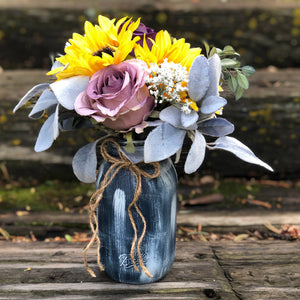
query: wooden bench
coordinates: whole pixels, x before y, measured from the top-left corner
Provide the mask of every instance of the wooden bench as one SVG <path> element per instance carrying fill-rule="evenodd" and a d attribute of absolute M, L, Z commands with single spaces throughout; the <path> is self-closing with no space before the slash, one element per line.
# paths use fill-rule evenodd
<path fill-rule="evenodd" d="M 92 267 L 96 271 L 97 277 L 93 278 L 86 272 L 82 259 L 82 250 L 85 243 L 52 242 L 48 243 L 42 242 L 20 243 L 0 242 L 0 299 L 154 299 L 226 299 L 230 300 L 239 299 L 300 299 L 300 264 L 299 259 L 300 251 L 299 242 L 274 241 L 249 241 L 240 243 L 230 242 L 178 242 L 175 262 L 167 276 L 160 281 L 152 284 L 142 285 L 127 285 L 114 282 L 97 268 L 95 257 L 91 252 L 88 259 Z"/>

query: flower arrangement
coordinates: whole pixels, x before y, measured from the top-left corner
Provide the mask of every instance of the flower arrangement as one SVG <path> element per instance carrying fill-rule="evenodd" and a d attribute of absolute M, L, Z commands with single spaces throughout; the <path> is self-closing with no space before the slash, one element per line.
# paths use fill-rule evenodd
<path fill-rule="evenodd" d="M 164 160 L 176 154 L 176 161 L 180 160 L 180 155 L 186 136 L 192 140 L 184 165 L 184 171 L 189 174 L 195 172 L 202 164 L 206 150 L 222 149 L 231 152 L 244 161 L 260 165 L 270 170 L 272 168 L 256 157 L 250 149 L 236 139 L 228 136 L 234 131 L 234 125 L 220 117 L 227 100 L 220 96 L 222 85 L 227 83 L 238 99 L 249 86 L 247 77 L 255 71 L 251 66 L 240 67 L 237 54 L 231 46 L 226 46 L 223 50 L 215 48 L 210 49 L 205 43 L 207 57 L 202 54 L 200 48 L 193 48 L 183 39 L 174 39 L 165 29 L 157 32 L 141 23 L 126 17 L 116 21 L 100 15 L 98 19 L 99 24 L 94 26 L 86 20 L 84 27 L 85 35 L 74 33 L 65 46 L 65 54 L 57 57 L 48 75 L 54 76 L 55 81 L 36 85 L 22 98 L 15 108 L 14 112 L 41 92 L 28 117 L 35 118 L 47 117 L 40 131 L 35 145 L 35 152 L 44 151 L 50 147 L 61 131 L 73 130 L 95 126 L 110 136 L 123 136 L 128 144 L 121 148 L 127 158 L 134 163 L 142 161 L 146 163 Z M 73 169 L 76 176 L 83 182 L 95 182 L 97 165 L 96 146 L 102 142 L 102 138 L 79 149 L 73 160 Z M 133 139 L 145 136 L 145 145 L 143 154 L 135 152 Z M 205 136 L 217 137 L 214 142 L 207 143 Z"/>
<path fill-rule="evenodd" d="M 134 257 L 138 252 L 138 263 L 148 277 L 153 277 L 144 263 L 141 248 L 141 244 L 146 232 L 146 221 L 136 203 L 142 192 L 141 177 L 156 178 L 160 173 L 160 162 L 175 155 L 175 163 L 184 158 L 184 171 L 188 174 L 195 172 L 201 165 L 204 159 L 206 150 L 222 149 L 231 152 L 242 160 L 259 165 L 271 170 L 273 169 L 260 159 L 246 146 L 236 139 L 229 136 L 234 130 L 234 125 L 221 117 L 223 109 L 227 103 L 226 99 L 220 96 L 226 83 L 237 99 L 241 98 L 245 89 L 249 88 L 248 77 L 255 71 L 251 66 L 241 66 L 238 60 L 238 53 L 230 46 L 226 46 L 223 50 L 215 48 L 210 49 L 204 42 L 207 56 L 203 55 L 200 48 L 193 48 L 183 39 L 174 39 L 165 29 L 157 32 L 141 23 L 126 17 L 116 21 L 100 15 L 98 19 L 99 24 L 94 26 L 89 21 L 85 22 L 84 35 L 74 33 L 72 38 L 65 44 L 65 54 L 57 57 L 48 75 L 55 76 L 53 82 L 39 84 L 33 87 L 16 105 L 14 112 L 29 101 L 34 104 L 28 116 L 35 119 L 46 118 L 41 128 L 35 146 L 35 151 L 40 152 L 49 149 L 61 131 L 82 129 L 94 127 L 102 131 L 102 137 L 84 146 L 77 151 L 73 159 L 73 171 L 79 180 L 87 183 L 96 181 L 97 167 L 97 152 L 100 144 L 100 152 L 103 159 L 112 163 L 98 189 L 90 198 L 90 224 L 93 235 L 84 252 L 84 262 L 89 273 L 96 276 L 87 264 L 86 252 L 96 240 L 98 245 L 98 257 L 97 262 L 101 270 L 105 270 L 100 260 L 100 242 L 96 212 L 105 190 L 121 168 L 128 169 L 136 179 L 136 184 L 133 199 L 128 208 L 128 214 L 134 233 L 130 253 L 131 261 L 136 271 L 140 271 Z M 130 208 L 135 209 L 143 223 L 143 231 L 138 240 L 138 231 Z M 111 158 L 106 151 L 107 142 L 116 145 L 120 159 Z M 149 174 L 138 167 L 139 162 L 151 164 L 155 173 Z M 187 155 L 181 155 L 182 147 L 189 147 L 184 143 L 188 137 L 192 142 Z M 144 139 L 144 147 L 139 149 L 134 146 L 134 139 Z M 207 142 L 205 136 L 216 138 L 213 142 Z M 120 137 L 126 143 L 118 143 Z"/>

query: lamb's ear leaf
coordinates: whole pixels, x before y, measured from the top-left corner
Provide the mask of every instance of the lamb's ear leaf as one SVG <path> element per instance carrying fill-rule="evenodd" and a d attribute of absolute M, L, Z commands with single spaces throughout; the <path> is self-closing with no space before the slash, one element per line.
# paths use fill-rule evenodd
<path fill-rule="evenodd" d="M 221 97 L 217 96 L 208 96 L 210 97 L 206 97 L 201 104 L 201 108 L 200 109 L 202 114 L 210 114 L 214 113 L 223 107 L 227 104 L 227 100 Z"/>
<path fill-rule="evenodd" d="M 188 83 L 187 85 L 190 98 L 197 102 L 198 102 L 203 98 L 206 93 L 210 83 L 209 74 L 209 64 L 207 58 L 202 55 L 198 56 L 197 56 L 193 62 L 189 72 Z"/>
<path fill-rule="evenodd" d="M 166 108 L 165 108 L 160 112 L 159 117 L 161 120 L 170 124 L 175 127 L 180 127 L 181 125 L 181 113 L 180 109 L 176 108 L 176 107 L 171 105 Z"/>
<path fill-rule="evenodd" d="M 40 130 L 34 149 L 36 152 L 40 152 L 46 150 L 51 147 L 51 146 L 56 138 L 58 137 L 59 133 L 59 126 L 58 117 L 59 109 L 59 105 L 57 105 L 55 112 L 51 115 L 48 118 L 44 123 Z"/>
<path fill-rule="evenodd" d="M 145 141 L 144 148 L 144 159 L 146 163 L 164 160 L 172 156 L 182 147 L 185 135 L 186 135 L 186 131 L 181 129 L 176 128 L 171 125 L 167 123 L 163 123 L 163 124 L 157 127 L 153 130 L 150 133 L 147 137 Z"/>
<path fill-rule="evenodd" d="M 206 146 L 206 142 L 204 137 L 200 132 L 196 130 L 194 140 L 191 147 L 189 151 L 185 162 L 184 169 L 185 173 L 190 174 L 196 171 L 201 165 L 204 159 L 205 155 Z"/>
<path fill-rule="evenodd" d="M 221 61 L 219 55 L 215 54 L 213 56 L 208 59 L 209 67 L 209 72 L 210 84 L 208 88 L 206 96 L 217 95 L 219 95 L 219 86 L 222 68 L 221 65 Z"/>
<path fill-rule="evenodd" d="M 198 128 L 203 134 L 215 137 L 219 137 L 224 136 L 231 134 L 234 130 L 234 125 L 225 119 L 223 118 L 214 118 L 203 122 L 198 125 Z"/>
<path fill-rule="evenodd" d="M 72 110 L 74 109 L 74 103 L 78 95 L 85 90 L 89 81 L 89 76 L 85 76 L 79 75 L 81 76 L 75 76 L 57 81 L 51 84 L 50 87 L 53 91 L 60 104 L 67 109 Z"/>
<path fill-rule="evenodd" d="M 271 171 L 273 171 L 273 169 L 267 164 L 261 160 L 257 157 L 255 155 L 248 147 L 236 139 L 232 137 L 224 136 L 226 137 L 221 137 L 217 139 L 214 143 L 214 146 L 209 149 L 215 150 L 213 149 L 220 149 L 228 151 L 232 153 L 238 157 L 239 158 L 245 161 L 250 163 L 259 165 Z"/>
<path fill-rule="evenodd" d="M 13 113 L 14 113 L 21 107 L 26 104 L 29 100 L 41 91 L 49 87 L 49 83 L 43 83 L 35 86 L 27 92 L 24 96 L 18 103 L 15 107 L 14 106 Z"/>
<path fill-rule="evenodd" d="M 97 140 L 84 146 L 78 150 L 73 158 L 72 165 L 75 176 L 81 181 L 85 183 L 92 183 L 96 181 L 97 159 L 97 145 L 99 141 L 100 140 Z"/>
<path fill-rule="evenodd" d="M 197 112 L 193 110 L 188 114 L 181 112 L 181 123 L 184 128 L 188 128 L 192 126 L 196 123 L 199 118 L 199 116 Z"/>
<path fill-rule="evenodd" d="M 29 115 L 29 117 L 34 118 L 32 119 L 37 119 L 41 118 L 44 114 L 44 111 L 54 105 L 58 104 L 58 101 L 53 92 L 49 89 L 45 89 L 32 109 Z"/>

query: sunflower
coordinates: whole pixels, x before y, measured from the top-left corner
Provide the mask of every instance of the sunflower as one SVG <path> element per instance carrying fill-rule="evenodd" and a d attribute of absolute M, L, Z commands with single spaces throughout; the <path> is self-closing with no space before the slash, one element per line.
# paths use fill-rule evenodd
<path fill-rule="evenodd" d="M 178 40 L 174 38 L 172 40 L 170 35 L 167 31 L 161 30 L 157 34 L 152 46 L 151 51 L 144 41 L 143 46 L 139 45 L 136 46 L 135 51 L 136 58 L 140 59 L 146 62 L 148 66 L 152 63 L 159 65 L 166 59 L 170 62 L 179 63 L 188 70 L 190 69 L 191 65 L 194 60 L 201 52 L 201 48 L 190 48 L 190 44 L 185 42 L 183 38 Z"/>
<path fill-rule="evenodd" d="M 57 80 L 62 79 L 77 75 L 84 75 L 91 76 L 100 69 L 112 64 L 118 64 L 126 59 L 128 55 L 132 50 L 139 39 L 139 37 L 132 38 L 132 33 L 139 26 L 140 20 L 133 22 L 126 17 L 121 19 L 115 24 L 115 19 L 111 20 L 101 15 L 98 18 L 99 25 L 93 26 L 90 22 L 86 21 L 84 27 L 85 35 L 74 33 L 65 49 L 65 55 L 57 58 L 56 60 L 64 65 L 51 71 L 46 74 L 51 75 L 56 74 Z"/>

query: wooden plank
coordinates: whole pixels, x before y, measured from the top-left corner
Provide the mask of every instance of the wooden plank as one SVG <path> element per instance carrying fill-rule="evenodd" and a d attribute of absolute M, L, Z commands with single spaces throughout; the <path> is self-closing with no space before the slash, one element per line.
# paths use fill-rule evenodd
<path fill-rule="evenodd" d="M 199 223 L 203 226 L 244 226 L 263 225 L 268 222 L 272 224 L 291 224 L 300 225 L 300 216 L 298 212 L 282 211 L 272 211 L 248 209 L 240 210 L 230 210 L 206 211 L 198 209 L 188 209 L 184 210 L 178 210 L 177 223 L 181 225 L 197 226 Z M 19 224 L 23 226 L 32 224 L 33 226 L 36 225 L 44 226 L 51 225 L 64 226 L 65 223 L 69 227 L 74 224 L 74 228 L 79 225 L 87 225 L 89 221 L 87 213 L 68 213 L 54 211 L 56 212 L 29 212 L 25 215 L 19 216 L 13 213 L 0 213 L 0 224 L 5 225 L 10 225 Z"/>
<path fill-rule="evenodd" d="M 295 212 L 259 211 L 241 210 L 243 211 L 218 211 L 204 212 L 192 210 L 188 211 L 181 210 L 178 214 L 177 220 L 179 224 L 184 224 L 192 226 L 197 226 L 198 224 L 202 224 L 202 226 L 235 227 L 240 227 L 249 228 L 252 226 L 259 226 L 264 224 L 269 223 L 276 225 L 283 224 L 300 224 L 300 216 L 299 212 Z"/>
<path fill-rule="evenodd" d="M 300 299 L 300 264 L 299 260 L 300 250 L 300 242 L 295 242 L 291 243 L 287 242 L 263 241 L 265 242 L 237 243 L 226 243 L 212 245 L 212 248 L 219 262 L 221 267 L 229 280 L 234 291 L 244 299 Z"/>
<path fill-rule="evenodd" d="M 189 209 L 191 210 L 179 210 L 177 216 L 177 225 L 197 227 L 201 223 L 203 231 L 221 234 L 231 232 L 235 234 L 239 234 L 257 230 L 262 233 L 269 232 L 265 224 L 269 223 L 278 228 L 285 224 L 291 224 L 300 226 L 300 218 L 298 212 L 293 212 L 259 211 L 248 210 L 238 211 L 204 211 Z M 88 216 L 86 213 L 80 214 L 57 212 L 30 212 L 28 215 L 18 216 L 12 213 L 0 214 L 0 226 L 12 236 L 30 236 L 30 232 L 39 240 L 43 240 L 50 237 L 58 236 L 62 237 L 66 234 L 72 235 L 76 232 L 84 233 L 82 232 L 90 233 L 88 221 Z"/>
<path fill-rule="evenodd" d="M 45 243 L 41 242 L 31 243 L 18 243 L 0 242 L 0 295 L 12 296 L 16 299 L 26 298 L 37 299 L 46 299 L 52 297 L 58 300 L 60 296 L 77 297 L 81 295 L 82 299 L 88 296 L 100 295 L 106 299 L 127 299 L 135 299 L 159 299 L 163 297 L 169 299 L 202 299 L 208 299 L 213 295 L 226 299 L 237 299 L 223 273 L 220 269 L 208 244 L 178 242 L 177 247 L 177 253 L 174 265 L 168 275 L 159 282 L 142 286 L 121 284 L 116 283 L 107 277 L 104 272 L 100 272 L 95 263 L 95 256 L 89 253 L 89 259 L 92 268 L 96 271 L 97 277 L 93 278 L 87 273 L 82 262 L 82 253 L 83 243 Z"/>
<path fill-rule="evenodd" d="M 298 299 L 300 295 L 300 266 L 299 259 L 300 251 L 299 242 L 289 242 L 267 241 L 259 242 L 250 241 L 241 243 L 227 242 L 210 243 L 190 242 L 178 242 L 175 263 L 169 274 L 161 282 L 140 286 L 128 285 L 115 283 L 98 270 L 95 264 L 95 259 L 90 253 L 89 258 L 92 267 L 96 269 L 97 278 L 91 278 L 84 269 L 81 259 L 81 251 L 84 243 L 18 243 L 0 242 L 0 300 L 11 296 L 15 299 L 29 298 L 34 299 L 81 299 L 94 299 L 100 295 L 106 299 L 162 299 L 230 299 Z M 25 271 L 30 267 L 32 271 Z"/>

